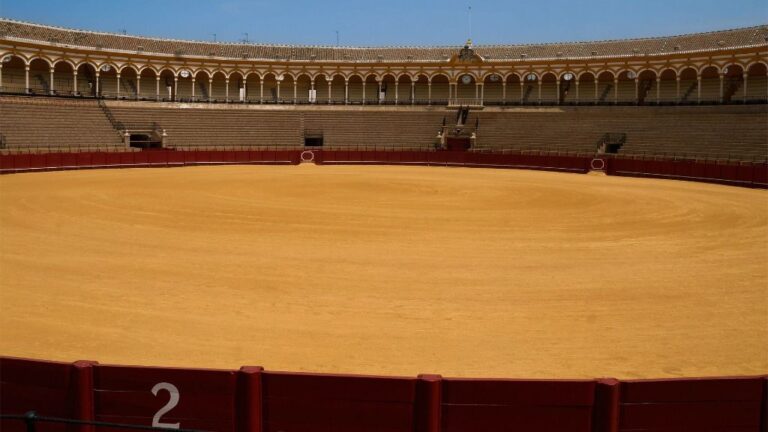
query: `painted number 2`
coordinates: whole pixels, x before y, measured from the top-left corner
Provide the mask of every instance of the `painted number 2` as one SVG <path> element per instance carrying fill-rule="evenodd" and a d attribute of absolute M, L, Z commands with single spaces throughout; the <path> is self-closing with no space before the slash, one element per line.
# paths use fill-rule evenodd
<path fill-rule="evenodd" d="M 166 382 L 162 382 L 155 385 L 151 390 L 153 395 L 157 396 L 160 390 L 166 390 L 170 396 L 168 403 L 164 406 L 153 416 L 152 427 L 166 428 L 171 429 L 180 429 L 180 423 L 164 423 L 160 421 L 162 416 L 164 415 L 174 408 L 178 404 L 180 397 L 177 387 L 172 384 Z"/>

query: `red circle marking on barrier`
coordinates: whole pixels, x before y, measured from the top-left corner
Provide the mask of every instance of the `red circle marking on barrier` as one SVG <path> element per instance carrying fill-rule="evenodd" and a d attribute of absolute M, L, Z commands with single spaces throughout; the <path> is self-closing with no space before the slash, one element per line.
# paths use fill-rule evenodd
<path fill-rule="evenodd" d="M 302 162 L 310 162 L 314 161 L 315 157 L 314 153 L 312 151 L 306 150 L 300 154 L 301 163 Z M 309 158 L 305 158 L 305 155 L 309 154 Z"/>
<path fill-rule="evenodd" d="M 602 159 L 592 159 L 590 163 L 590 166 L 591 170 L 604 170 L 606 165 L 604 160 Z M 599 166 L 596 165 L 596 162 L 599 162 Z"/>

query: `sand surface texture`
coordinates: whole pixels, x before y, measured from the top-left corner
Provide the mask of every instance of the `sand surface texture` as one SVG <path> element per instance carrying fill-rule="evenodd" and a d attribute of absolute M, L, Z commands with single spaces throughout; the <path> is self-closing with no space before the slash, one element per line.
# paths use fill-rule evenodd
<path fill-rule="evenodd" d="M 438 372 L 446 376 L 568 378 L 616 377 L 621 378 L 765 374 L 768 370 L 768 192 L 686 182 L 510 170 L 421 167 L 347 167 L 302 165 L 286 167 L 246 166 L 76 171 L 9 175 L 0 178 L 0 354 L 54 360 L 93 359 L 102 363 L 221 368 L 258 365 L 274 370 L 403 375 Z"/>

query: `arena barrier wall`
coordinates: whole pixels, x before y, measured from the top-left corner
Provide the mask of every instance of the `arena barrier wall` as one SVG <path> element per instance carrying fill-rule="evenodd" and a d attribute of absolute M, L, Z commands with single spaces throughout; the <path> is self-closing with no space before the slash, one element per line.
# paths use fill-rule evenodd
<path fill-rule="evenodd" d="M 274 372 L 258 367 L 242 367 L 239 371 L 103 365 L 88 361 L 64 363 L 0 357 L 0 415 L 21 415 L 34 410 L 38 415 L 89 421 L 103 421 L 131 425 L 233 432 L 340 432 L 363 431 L 400 432 L 516 431 L 619 432 L 641 431 L 658 432 L 685 431 L 710 432 L 765 432 L 768 427 L 768 376 L 692 379 L 619 381 L 615 379 L 583 380 L 505 380 L 444 378 L 438 375 L 420 375 L 416 378 Z M 93 432 L 95 428 L 87 425 L 61 425 L 40 423 L 37 431 Z M 25 431 L 24 421 L 2 419 L 2 430 L 10 432 Z M 97 430 L 119 431 L 101 426 Z"/>
<path fill-rule="evenodd" d="M 697 181 L 756 188 L 768 188 L 768 163 L 758 163 L 750 162 L 732 163 L 716 161 L 668 160 L 657 158 L 624 158 L 617 157 L 604 159 L 605 165 L 605 172 L 609 175 L 658 178 Z"/>
<path fill-rule="evenodd" d="M 588 155 L 541 154 L 498 152 L 375 150 L 371 151 L 351 150 L 155 150 L 139 152 L 105 152 L 4 154 L 0 156 L 0 173 L 99 168 L 159 167 L 229 164 L 271 164 L 294 165 L 304 162 L 328 165 L 411 165 L 527 169 L 582 173 L 597 169 L 609 175 L 659 178 L 709 182 L 738 186 L 758 188 L 768 188 L 768 163 L 673 160 L 658 158 L 593 157 Z"/>

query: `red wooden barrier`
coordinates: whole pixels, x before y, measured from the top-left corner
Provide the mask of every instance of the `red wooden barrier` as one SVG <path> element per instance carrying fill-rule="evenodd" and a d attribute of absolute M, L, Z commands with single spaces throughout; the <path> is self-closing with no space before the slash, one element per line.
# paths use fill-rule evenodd
<path fill-rule="evenodd" d="M 717 379 L 642 380 L 622 382 L 620 389 L 620 431 L 633 431 L 662 432 L 677 431 L 718 432 L 730 431 L 749 432 L 759 432 L 761 425 L 761 409 L 763 405 L 764 378 L 724 378 Z"/>
<path fill-rule="evenodd" d="M 525 430 L 541 432 L 592 432 L 592 420 L 596 381 L 537 381 L 444 379 L 442 401 L 442 432 L 472 431 L 479 432 L 499 431 L 501 426 L 508 430 Z"/>
<path fill-rule="evenodd" d="M 182 428 L 223 431 L 236 431 L 236 419 L 237 373 L 233 371 L 111 366 L 96 365 L 94 369 L 94 394 L 95 416 L 97 421 L 102 421 L 149 426 L 156 425 L 178 425 Z"/>
<path fill-rule="evenodd" d="M 29 411 L 34 411 L 41 416 L 66 418 L 89 421 L 93 420 L 91 400 L 89 396 L 91 371 L 92 362 L 63 363 L 0 357 L 0 410 L 3 414 L 22 415 Z M 0 430 L 12 432 L 25 430 L 24 423 L 17 420 L 1 420 Z M 45 424 L 44 431 L 57 431 L 74 430 L 63 425 Z M 90 427 L 81 427 L 76 430 L 87 432 Z"/>
<path fill-rule="evenodd" d="M 384 432 L 408 432 L 413 431 L 416 379 L 333 375 L 324 375 L 263 372 L 264 408 L 264 432 L 286 431 L 297 432 L 346 432 L 374 430 Z"/>

